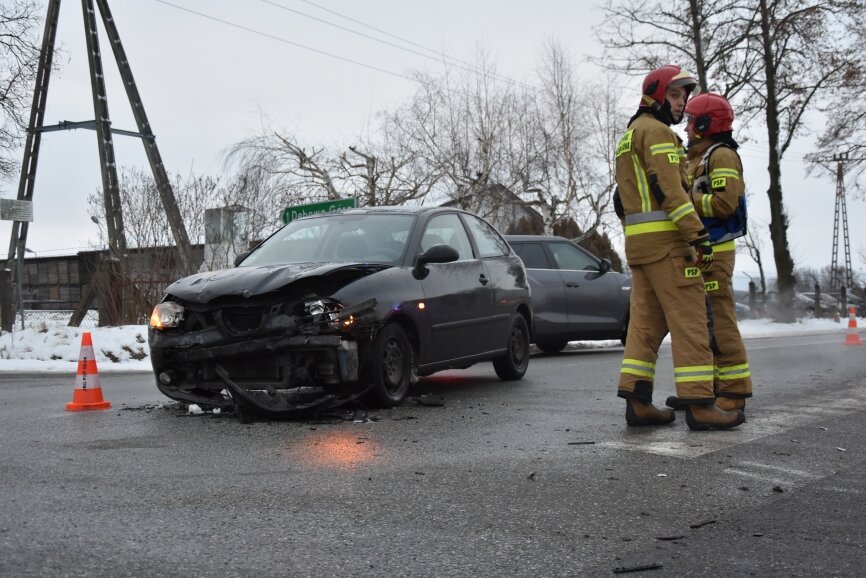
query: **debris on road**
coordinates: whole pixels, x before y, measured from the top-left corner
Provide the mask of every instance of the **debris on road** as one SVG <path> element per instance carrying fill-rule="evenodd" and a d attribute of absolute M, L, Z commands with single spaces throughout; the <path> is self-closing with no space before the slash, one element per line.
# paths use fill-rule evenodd
<path fill-rule="evenodd" d="M 693 529 L 697 529 L 707 525 L 714 524 L 718 522 L 715 520 L 707 520 L 705 521 L 690 525 L 689 527 Z"/>
<path fill-rule="evenodd" d="M 613 568 L 613 572 L 618 574 L 623 573 L 636 572 L 648 570 L 654 570 L 663 568 L 662 564 L 656 563 L 627 567 L 619 567 Z"/>
<path fill-rule="evenodd" d="M 441 407 L 445 405 L 445 401 L 444 397 L 438 396 L 431 396 L 423 394 L 419 397 L 413 397 L 414 400 L 418 405 L 432 407 Z"/>

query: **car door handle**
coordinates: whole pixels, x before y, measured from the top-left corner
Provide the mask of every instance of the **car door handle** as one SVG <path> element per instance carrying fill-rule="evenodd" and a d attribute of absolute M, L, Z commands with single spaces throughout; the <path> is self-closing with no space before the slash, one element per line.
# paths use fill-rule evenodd
<path fill-rule="evenodd" d="M 566 283 L 566 286 L 572 288 L 577 288 L 581 285 L 578 283 L 573 282 L 570 282 Z"/>
<path fill-rule="evenodd" d="M 489 281 L 486 277 L 485 275 L 481 274 L 479 278 L 479 281 L 482 285 L 486 285 Z"/>

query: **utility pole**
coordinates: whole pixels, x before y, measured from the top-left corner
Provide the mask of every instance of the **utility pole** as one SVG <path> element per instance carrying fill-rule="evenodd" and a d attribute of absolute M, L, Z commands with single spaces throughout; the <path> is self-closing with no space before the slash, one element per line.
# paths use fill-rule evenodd
<path fill-rule="evenodd" d="M 117 134 L 141 138 L 175 241 L 179 261 L 187 272 L 191 271 L 192 260 L 190 243 L 137 88 L 116 27 L 108 6 L 108 0 L 95 0 L 138 127 L 138 132 L 120 130 L 111 127 L 101 56 L 99 48 L 96 12 L 93 0 L 81 0 L 83 12 L 95 121 L 65 122 L 49 126 L 43 124 L 49 82 L 59 16 L 60 0 L 49 0 L 28 130 L 27 134 L 18 193 L 18 201 L 32 201 L 41 136 L 45 132 L 86 128 L 97 131 L 106 225 L 111 258 L 108 277 L 123 286 L 129 282 L 127 267 L 127 248 L 112 137 Z M 28 230 L 28 222 L 14 221 L 6 269 L 14 271 L 12 258 L 22 259 Z M 113 301 L 122 298 L 123 290 L 104 295 L 103 304 L 114 312 L 107 321 L 113 325 L 130 316 L 121 303 Z M 81 302 L 79 309 L 86 309 L 90 304 Z M 2 322 L 4 329 L 9 322 L 4 318 Z M 70 323 L 75 326 L 76 313 Z"/>
<path fill-rule="evenodd" d="M 28 130 L 26 137 L 17 200 L 32 203 L 34 184 L 39 150 L 41 142 L 41 134 L 34 129 L 42 126 L 43 122 L 59 14 L 59 0 L 49 0 L 43 36 L 43 42 L 38 65 Z M 18 265 L 22 263 L 28 228 L 28 221 L 17 221 L 13 221 L 10 244 L 3 277 L 11 283 L 11 271 L 21 271 L 20 267 L 13 267 L 13 259 L 18 258 Z M 3 308 L 5 313 L 0 324 L 5 331 L 10 331 L 15 320 L 11 305 Z M 17 278 L 18 289 L 21 290 L 22 280 Z M 4 287 L 1 293 L 6 294 L 8 288 Z"/>
<path fill-rule="evenodd" d="M 844 176 L 844 163 L 849 160 L 848 152 L 833 155 L 833 159 L 837 164 L 836 190 L 831 268 L 831 290 L 837 289 L 837 282 L 843 282 L 846 288 L 850 290 L 853 280 L 849 234 L 848 230 L 847 209 L 845 197 Z M 838 266 L 838 250 L 840 222 L 842 230 L 845 256 L 845 279 L 839 279 Z"/>

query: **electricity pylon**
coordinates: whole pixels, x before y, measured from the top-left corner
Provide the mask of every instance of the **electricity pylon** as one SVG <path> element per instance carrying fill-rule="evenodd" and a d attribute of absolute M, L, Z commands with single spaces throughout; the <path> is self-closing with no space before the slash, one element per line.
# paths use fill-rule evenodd
<path fill-rule="evenodd" d="M 837 162 L 837 176 L 833 236 L 833 242 L 831 264 L 831 290 L 837 290 L 837 281 L 843 281 L 846 288 L 850 290 L 853 280 L 850 245 L 844 183 L 844 162 L 849 160 L 848 153 L 841 153 L 833 156 L 833 160 Z M 845 276 L 843 280 L 839 280 L 838 263 L 838 253 L 840 222 L 842 231 L 845 257 Z"/>
<path fill-rule="evenodd" d="M 84 128 L 96 130 L 97 136 L 110 259 L 120 269 L 111 271 L 120 277 L 124 284 L 127 280 L 127 249 L 112 135 L 117 134 L 141 138 L 169 224 L 175 240 L 178 257 L 185 271 L 190 271 L 192 262 L 191 246 L 170 184 L 114 21 L 108 6 L 108 0 L 95 0 L 138 128 L 138 132 L 111 128 L 97 27 L 97 13 L 93 0 L 82 0 L 82 4 L 95 120 L 78 122 L 65 122 L 45 127 L 43 123 L 59 16 L 60 0 L 49 0 L 28 130 L 26 138 L 18 196 L 18 201 L 32 201 L 41 136 L 43 132 Z M 28 229 L 28 221 L 14 221 L 6 267 L 10 270 L 15 257 L 22 261 Z M 117 312 L 123 311 L 121 304 L 113 303 L 111 309 Z M 110 299 L 118 298 L 121 293 L 114 296 L 105 296 Z"/>

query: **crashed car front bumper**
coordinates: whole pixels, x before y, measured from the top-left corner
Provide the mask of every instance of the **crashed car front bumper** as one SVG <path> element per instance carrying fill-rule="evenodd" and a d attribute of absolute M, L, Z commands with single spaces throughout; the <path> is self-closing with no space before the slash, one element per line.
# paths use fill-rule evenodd
<path fill-rule="evenodd" d="M 216 344 L 210 339 L 194 339 L 190 334 L 172 335 L 151 330 L 151 357 L 158 389 L 168 397 L 185 402 L 228 407 L 240 399 L 262 412 L 285 414 L 317 408 L 333 407 L 350 400 L 365 392 L 360 383 L 360 360 L 358 342 L 335 335 L 302 335 L 263 337 L 228 343 Z M 192 343 L 203 340 L 207 345 Z"/>

